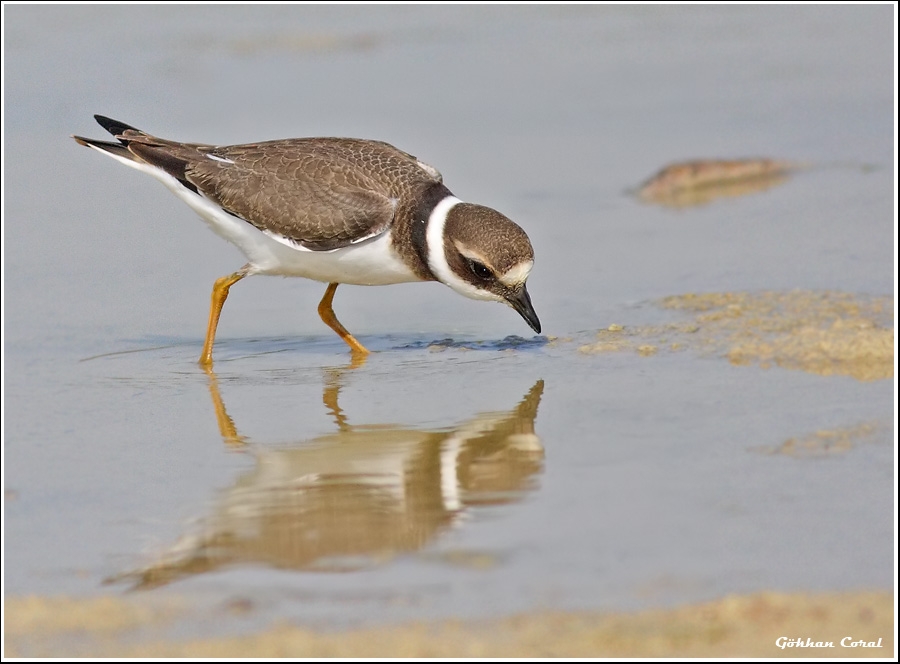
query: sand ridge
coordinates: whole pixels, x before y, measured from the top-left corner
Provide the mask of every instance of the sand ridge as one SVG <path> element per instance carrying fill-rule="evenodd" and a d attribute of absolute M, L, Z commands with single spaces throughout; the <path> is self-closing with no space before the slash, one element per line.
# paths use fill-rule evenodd
<path fill-rule="evenodd" d="M 894 658 L 894 596 L 886 590 L 819 594 L 765 592 L 748 595 L 732 595 L 713 601 L 670 609 L 655 609 L 632 613 L 536 612 L 480 622 L 455 620 L 326 633 L 298 625 L 279 624 L 246 636 L 181 640 L 160 637 L 160 626 L 200 619 L 186 605 L 162 604 L 146 605 L 146 596 L 106 597 L 83 599 L 40 597 L 9 598 L 5 600 L 5 656 L 170 657 L 470 657 L 737 657 Z M 780 643 L 833 643 L 825 647 L 778 647 Z"/>

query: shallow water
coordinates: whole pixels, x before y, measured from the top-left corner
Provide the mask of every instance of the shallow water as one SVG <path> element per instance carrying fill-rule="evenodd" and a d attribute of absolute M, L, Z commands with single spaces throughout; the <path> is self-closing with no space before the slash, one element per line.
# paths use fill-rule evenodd
<path fill-rule="evenodd" d="M 664 323 L 675 316 L 653 302 L 686 292 L 824 290 L 894 297 L 892 11 L 889 7 L 85 7 L 7 6 L 4 233 L 4 593 L 129 592 L 188 595 L 219 608 L 247 601 L 251 615 L 217 612 L 203 629 L 232 630 L 280 616 L 328 626 L 447 616 L 497 615 L 537 608 L 633 608 L 709 598 L 735 591 L 893 587 L 893 382 L 731 364 L 718 353 L 581 353 L 601 328 Z M 437 284 L 338 289 L 334 310 L 374 353 L 363 366 L 352 368 L 344 345 L 314 314 L 324 286 L 303 280 L 248 279 L 235 286 L 222 315 L 213 376 L 197 368 L 212 282 L 243 261 L 158 184 L 76 145 L 68 135 L 102 136 L 90 114 L 104 113 L 168 138 L 230 143 L 300 135 L 350 135 L 387 140 L 437 166 L 457 196 L 496 207 L 527 228 L 538 256 L 528 287 L 547 336 L 533 338 L 517 315 L 504 307 L 466 300 Z M 678 208 L 642 203 L 626 193 L 673 160 L 770 156 L 810 164 L 774 187 Z M 855 430 L 842 453 L 798 457 L 764 452 L 821 430 Z"/>

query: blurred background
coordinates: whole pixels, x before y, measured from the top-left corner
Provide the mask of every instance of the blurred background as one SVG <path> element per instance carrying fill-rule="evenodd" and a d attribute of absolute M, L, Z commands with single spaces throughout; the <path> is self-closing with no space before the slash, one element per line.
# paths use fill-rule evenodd
<path fill-rule="evenodd" d="M 658 324 L 672 318 L 652 303 L 662 297 L 693 292 L 832 291 L 892 302 L 895 280 L 894 57 L 893 6 L 60 6 L 4 5 L 4 592 L 89 595 L 143 585 L 220 604 L 234 597 L 251 597 L 260 624 L 274 616 L 341 624 L 422 617 L 491 615 L 538 608 L 635 608 L 765 589 L 889 588 L 893 583 L 893 382 L 735 364 L 695 352 L 655 355 L 581 353 L 607 326 Z M 314 313 L 324 286 L 300 279 L 248 278 L 233 289 L 220 322 L 215 376 L 197 369 L 212 282 L 242 266 L 243 258 L 157 183 L 77 145 L 69 135 L 104 136 L 93 113 L 107 115 L 168 139 L 225 144 L 304 136 L 350 136 L 387 141 L 437 167 L 456 196 L 496 208 L 527 229 L 537 253 L 529 288 L 546 336 L 535 339 L 514 311 L 462 298 L 437 283 L 339 289 L 334 309 L 349 330 L 376 352 L 364 367 L 347 371 L 346 350 Z M 639 199 L 633 191 L 662 167 L 681 160 L 762 159 L 790 162 L 789 178 L 758 190 L 673 206 Z M 277 533 L 298 523 L 328 541 L 328 524 L 356 522 L 403 513 L 393 545 L 358 536 L 370 544 L 300 553 L 289 544 L 239 544 L 248 529 Z M 848 449 L 809 458 L 758 453 L 820 430 L 852 431 Z M 333 476 L 354 478 L 337 504 L 296 487 Z M 348 454 L 350 439 L 372 428 L 394 432 L 363 455 Z M 321 518 L 322 504 L 345 505 L 339 519 Z M 220 556 L 210 568 L 191 567 L 192 556 L 211 557 Z M 890 309 L 876 324 L 894 328 Z"/>

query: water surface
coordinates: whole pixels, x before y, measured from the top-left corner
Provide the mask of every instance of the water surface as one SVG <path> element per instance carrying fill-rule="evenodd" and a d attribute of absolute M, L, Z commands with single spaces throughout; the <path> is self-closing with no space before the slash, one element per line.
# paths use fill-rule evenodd
<path fill-rule="evenodd" d="M 328 626 L 451 616 L 499 615 L 542 608 L 628 609 L 712 598 L 736 591 L 889 588 L 893 582 L 893 382 L 729 362 L 721 351 L 579 353 L 611 325 L 657 325 L 678 317 L 654 304 L 663 297 L 694 292 L 836 292 L 859 298 L 894 297 L 892 9 L 888 7 L 201 7 L 197 6 L 73 7 L 15 5 L 5 8 L 4 377 L 5 594 L 171 593 L 220 608 L 247 601 L 250 615 L 216 614 L 201 630 L 231 630 L 281 617 Z M 529 288 L 546 336 L 533 338 L 514 311 L 462 298 L 438 283 L 339 289 L 334 306 L 343 323 L 375 353 L 354 369 L 343 344 L 314 314 L 325 286 L 308 281 L 256 277 L 235 286 L 222 315 L 213 376 L 198 368 L 212 282 L 244 261 L 158 184 L 76 145 L 69 134 L 102 135 L 90 115 L 101 112 L 167 138 L 224 144 L 311 134 L 385 139 L 437 166 L 455 195 L 502 210 L 528 230 L 537 253 Z M 790 158 L 809 165 L 776 186 L 680 207 L 647 204 L 626 193 L 666 164 L 681 160 L 744 157 Z M 840 453 L 808 456 L 763 453 L 821 430 L 860 431 Z"/>

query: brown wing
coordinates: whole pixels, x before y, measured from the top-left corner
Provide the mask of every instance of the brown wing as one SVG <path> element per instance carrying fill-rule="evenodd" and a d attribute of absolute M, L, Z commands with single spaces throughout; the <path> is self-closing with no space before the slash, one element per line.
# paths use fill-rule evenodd
<path fill-rule="evenodd" d="M 207 196 L 228 211 L 260 229 L 277 233 L 311 250 L 335 249 L 383 232 L 393 220 L 397 200 L 405 193 L 404 187 L 440 180 L 440 174 L 425 169 L 411 156 L 385 143 L 352 139 L 293 139 L 224 147 L 168 142 L 134 130 L 126 130 L 120 135 L 132 153 L 176 177 L 186 186 Z"/>

